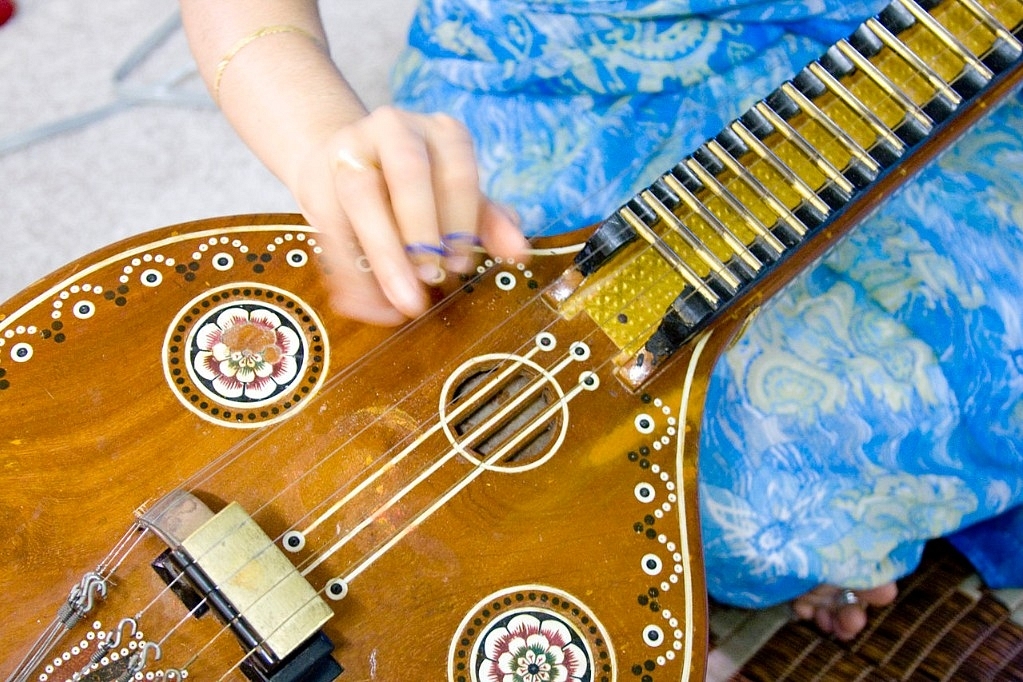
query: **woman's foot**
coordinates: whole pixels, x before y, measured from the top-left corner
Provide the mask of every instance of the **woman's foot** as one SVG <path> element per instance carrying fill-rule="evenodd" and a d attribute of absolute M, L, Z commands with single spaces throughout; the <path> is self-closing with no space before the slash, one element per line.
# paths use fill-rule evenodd
<path fill-rule="evenodd" d="M 793 603 L 793 610 L 797 617 L 806 620 L 813 620 L 824 633 L 832 634 L 842 641 L 852 640 L 863 630 L 867 623 L 867 606 L 885 606 L 893 602 L 897 595 L 896 583 L 888 583 L 874 588 L 863 590 L 849 590 L 829 585 L 822 585 L 796 599 Z"/>

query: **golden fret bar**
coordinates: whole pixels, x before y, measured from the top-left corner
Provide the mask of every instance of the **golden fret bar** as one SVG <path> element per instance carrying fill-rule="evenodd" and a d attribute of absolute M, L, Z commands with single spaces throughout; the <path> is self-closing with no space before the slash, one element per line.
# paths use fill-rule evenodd
<path fill-rule="evenodd" d="M 574 267 L 547 294 L 567 318 L 584 311 L 622 349 L 620 375 L 635 386 L 653 371 L 654 367 L 743 294 L 749 284 L 792 254 L 881 178 L 978 93 L 986 89 L 998 73 L 1018 74 L 1023 49 L 1017 37 L 1023 24 L 1023 1 L 1011 0 L 946 0 L 939 2 L 897 0 L 762 101 L 632 199 L 600 227 L 578 256 Z"/>

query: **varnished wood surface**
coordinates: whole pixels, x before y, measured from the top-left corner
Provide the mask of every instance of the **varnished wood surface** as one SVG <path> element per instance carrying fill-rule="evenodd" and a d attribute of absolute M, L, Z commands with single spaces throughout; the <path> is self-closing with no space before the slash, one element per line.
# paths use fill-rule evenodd
<path fill-rule="evenodd" d="M 167 547 L 154 532 L 139 532 L 164 497 L 183 489 L 215 511 L 237 501 L 278 547 L 300 530 L 306 545 L 288 555 L 314 588 L 327 595 L 334 578 L 345 579 L 346 597 L 328 601 L 334 614 L 324 627 L 349 680 L 478 680 L 495 664 L 509 628 L 544 623 L 545 642 L 581 681 L 702 679 L 707 628 L 696 497 L 697 440 L 707 379 L 716 356 L 760 305 L 886 198 L 896 187 L 1015 86 L 1019 63 L 978 101 L 833 217 L 821 230 L 718 313 L 681 348 L 633 386 L 618 381 L 621 352 L 587 313 L 566 317 L 541 294 L 569 267 L 582 234 L 536 245 L 527 263 L 485 262 L 475 277 L 452 284 L 428 314 L 396 331 L 351 324 L 333 313 L 326 300 L 317 235 L 293 216 L 243 216 L 170 227 L 111 246 L 54 273 L 0 307 L 0 461 L 5 493 L 0 497 L 1 673 L 7 679 L 114 679 L 144 650 L 155 678 L 236 679 L 243 653 L 234 635 L 210 615 L 195 619 L 149 566 Z M 27 670 L 14 671 L 90 570 L 102 577 L 106 593 Z M 256 397 L 240 398 L 207 379 L 256 352 L 274 363 L 276 380 Z M 137 644 L 88 667 L 99 640 L 129 617 L 139 624 Z M 237 355 L 200 363 L 216 337 Z M 475 430 L 492 422 L 498 446 L 475 439 Z M 466 425 L 462 406 L 474 400 L 487 408 Z M 541 398 L 532 410 L 516 406 L 525 395 Z M 523 451 L 510 461 L 503 445 Z"/>
<path fill-rule="evenodd" d="M 635 670 L 658 681 L 701 677 L 706 644 L 705 592 L 699 564 L 694 463 L 683 464 L 682 446 L 692 449 L 697 423 L 688 421 L 682 393 L 699 402 L 709 361 L 684 382 L 686 364 L 634 395 L 612 377 L 614 349 L 583 317 L 565 321 L 538 296 L 541 288 L 569 265 L 573 251 L 540 248 L 528 264 L 494 264 L 419 320 L 395 331 L 351 324 L 331 314 L 318 274 L 313 233 L 289 216 L 217 219 L 175 227 L 121 243 L 57 273 L 3 306 L 0 407 L 4 416 L 0 446 L 5 491 L 0 504 L 0 607 L 6 615 L 0 655 L 6 677 L 87 570 L 93 570 L 131 527 L 135 512 L 179 487 L 193 492 L 215 511 L 237 500 L 276 541 L 289 529 L 301 528 L 372 475 L 382 474 L 308 536 L 306 550 L 290 556 L 300 568 L 367 518 L 372 521 L 308 576 L 316 590 L 370 558 L 343 601 L 329 601 L 335 615 L 326 628 L 349 679 L 472 679 L 465 667 L 485 622 L 517 609 L 554 613 L 576 628 L 589 653 L 593 680 L 629 679 Z M 259 408 L 200 414 L 180 400 L 173 370 L 185 355 L 181 341 L 207 310 L 251 301 L 268 302 L 291 315 L 310 338 L 308 375 L 278 401 Z M 542 388 L 551 404 L 573 389 L 582 371 L 596 372 L 601 386 L 573 397 L 552 421 L 552 439 L 532 465 L 484 471 L 456 452 L 442 430 L 441 404 L 452 400 L 450 381 L 531 350 L 537 333 L 552 334 L 557 348 L 537 355 L 522 371 L 532 377 L 560 362 L 568 366 Z M 109 577 L 109 593 L 45 659 L 50 662 L 77 643 L 138 613 L 145 640 L 160 643 L 163 656 L 151 670 L 187 669 L 193 679 L 217 679 L 239 661 L 242 649 L 212 616 L 194 620 L 148 566 L 166 547 L 148 533 Z M 564 361 L 576 341 L 587 344 L 589 359 Z M 78 654 L 48 677 L 58 680 L 84 658 Z M 308 264 L 297 268 L 288 262 L 298 251 L 308 253 Z M 660 632 L 659 640 L 643 641 L 650 625 Z M 637 497 L 641 483 L 653 494 L 650 502 Z M 141 283 L 158 272 L 156 287 Z"/>

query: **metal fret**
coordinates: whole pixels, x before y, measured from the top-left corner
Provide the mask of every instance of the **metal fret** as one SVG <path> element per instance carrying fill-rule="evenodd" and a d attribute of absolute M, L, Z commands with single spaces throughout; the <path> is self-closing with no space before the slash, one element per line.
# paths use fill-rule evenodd
<path fill-rule="evenodd" d="M 807 67 L 813 75 L 820 79 L 827 89 L 845 104 L 856 112 L 861 118 L 892 150 L 898 156 L 902 156 L 905 150 L 905 145 L 902 141 L 877 115 L 818 63 L 812 63 Z"/>
<path fill-rule="evenodd" d="M 962 98 L 936 71 L 878 21 L 874 18 L 870 18 L 864 24 L 881 42 L 885 46 L 902 59 L 921 76 L 922 76 L 931 87 L 954 108 L 960 104 Z"/>
<path fill-rule="evenodd" d="M 913 102 L 882 72 L 854 48 L 846 40 L 841 40 L 836 43 L 836 48 L 847 58 L 865 75 L 880 88 L 901 108 L 905 111 L 906 115 L 914 118 L 916 122 L 925 132 L 929 132 L 932 127 L 932 120 Z"/>
<path fill-rule="evenodd" d="M 742 165 L 725 149 L 716 140 L 711 140 L 706 145 L 707 149 L 758 197 L 787 227 L 801 237 L 805 234 L 806 228 L 790 209 L 765 187 L 746 167 Z M 770 231 L 764 239 L 775 249 L 780 253 L 784 247 L 774 236 Z M 762 223 L 754 217 L 758 225 Z M 741 206 L 741 202 L 735 202 Z M 752 211 L 746 211 L 752 215 Z"/>
<path fill-rule="evenodd" d="M 679 275 L 703 297 L 708 304 L 715 308 L 720 304 L 720 298 L 691 267 L 627 206 L 620 208 L 618 213 L 633 230 L 653 248 L 670 266 Z"/>
<path fill-rule="evenodd" d="M 755 272 L 760 270 L 763 264 L 749 251 L 748 246 L 738 239 L 734 233 L 719 219 L 691 192 L 674 176 L 669 173 L 661 177 L 664 182 L 686 205 L 691 211 L 708 225 L 726 245 L 748 265 Z M 692 170 L 692 165 L 700 166 L 694 159 L 687 159 L 687 166 Z M 739 287 L 738 279 L 734 286 Z"/>
<path fill-rule="evenodd" d="M 1018 0 L 984 0 L 983 4 L 987 11 L 994 17 L 997 22 L 1003 26 L 1019 39 L 1023 39 L 1023 22 L 1020 15 L 1023 8 L 1023 3 Z"/>
<path fill-rule="evenodd" d="M 852 156 L 868 170 L 871 175 L 875 177 L 881 166 L 868 155 L 867 151 L 826 114 L 811 100 L 790 83 L 786 83 L 779 89 L 797 104 L 804 113 L 819 124 L 832 136 L 841 142 Z"/>
<path fill-rule="evenodd" d="M 1014 67 L 1012 78 L 1019 80 L 1023 50 L 1016 35 L 1023 35 L 1023 1 L 1006 0 L 892 0 L 892 4 L 762 100 L 627 203 L 599 227 L 576 259 L 578 272 L 560 279 L 555 301 L 563 311 L 585 310 L 624 352 L 620 375 L 636 386 L 655 366 L 739 297 L 775 263 L 783 261 L 848 205 L 862 200 L 865 189 L 955 113 L 963 102 L 984 90 L 996 73 Z M 589 276 L 613 260 L 617 269 L 595 277 Z"/>
<path fill-rule="evenodd" d="M 775 112 L 764 102 L 760 102 L 753 106 L 758 112 L 766 118 L 785 139 L 795 147 L 821 171 L 828 180 L 846 195 L 852 194 L 854 186 L 843 176 L 839 170 L 813 148 L 791 125 Z"/>
<path fill-rule="evenodd" d="M 664 223 L 668 227 L 710 268 L 711 272 L 717 275 L 727 287 L 730 293 L 734 293 L 740 285 L 740 280 L 731 272 L 727 268 L 724 262 L 677 216 L 668 209 L 650 190 L 645 190 L 639 196 L 645 206 L 649 207 Z"/>
<path fill-rule="evenodd" d="M 1010 46 L 1018 53 L 1023 51 L 1023 45 L 989 12 L 975 0 L 958 0 L 959 4 L 966 8 L 973 15 L 999 40 Z"/>
<path fill-rule="evenodd" d="M 909 12 L 915 20 L 925 27 L 966 65 L 973 69 L 982 77 L 985 82 L 990 81 L 993 76 L 992 71 L 977 58 L 955 35 L 950 32 L 928 13 L 912 0 L 894 0 L 901 6 Z"/>
<path fill-rule="evenodd" d="M 786 247 L 773 235 L 767 227 L 761 223 L 751 211 L 734 197 L 722 183 L 699 163 L 692 159 L 687 159 L 686 164 L 704 186 L 719 199 L 732 211 L 740 217 L 750 230 L 768 246 L 777 255 L 781 255 Z M 731 157 L 717 143 L 713 141 L 707 145 L 709 150 L 716 158 L 720 159 L 720 155 L 709 149 L 712 143 L 732 161 Z"/>
<path fill-rule="evenodd" d="M 734 121 L 730 127 L 751 150 L 775 172 L 806 202 L 821 214 L 826 216 L 831 212 L 831 208 L 820 198 L 808 184 L 778 158 L 772 150 L 764 144 L 738 121 Z M 807 231 L 800 221 L 796 230 L 801 238 Z"/>

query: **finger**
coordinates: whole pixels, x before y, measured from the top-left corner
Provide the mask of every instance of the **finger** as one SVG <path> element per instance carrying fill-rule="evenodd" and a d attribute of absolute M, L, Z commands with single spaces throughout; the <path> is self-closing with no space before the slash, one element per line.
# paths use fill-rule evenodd
<path fill-rule="evenodd" d="M 347 219 L 344 219 L 346 236 L 341 236 L 341 229 L 321 230 L 319 239 L 329 254 L 329 265 L 325 273 L 332 307 L 343 316 L 363 322 L 384 326 L 393 326 L 404 322 L 407 318 L 405 314 L 397 309 L 388 299 L 370 268 L 366 256 L 356 243 L 354 235 L 347 227 Z"/>
<path fill-rule="evenodd" d="M 520 229 L 520 221 L 513 209 L 497 204 L 485 198 L 481 208 L 480 229 L 480 240 L 484 248 L 488 253 L 508 259 L 523 261 L 528 258 L 530 245 Z"/>
<path fill-rule="evenodd" d="M 815 608 L 815 615 L 814 620 L 817 626 L 821 631 L 829 634 L 833 632 L 834 620 L 830 609 L 821 607 Z"/>
<path fill-rule="evenodd" d="M 482 204 L 485 200 L 480 190 L 478 167 L 472 138 L 465 126 L 451 117 L 441 114 L 430 116 L 426 140 L 432 163 L 433 188 L 437 203 L 437 216 L 441 239 L 446 251 L 445 267 L 454 272 L 468 272 L 474 265 L 477 247 L 480 243 L 480 216 Z"/>
<path fill-rule="evenodd" d="M 792 605 L 793 612 L 798 619 L 805 620 L 809 620 L 813 618 L 815 613 L 815 606 L 805 599 L 799 598 L 794 601 Z"/>
<path fill-rule="evenodd" d="M 896 583 L 890 582 L 876 587 L 865 590 L 857 591 L 857 595 L 862 602 L 871 606 L 878 607 L 886 606 L 892 603 L 898 595 L 898 589 Z"/>
<path fill-rule="evenodd" d="M 383 175 L 374 156 L 350 136 L 339 146 L 336 157 L 335 182 L 337 196 L 351 225 L 352 231 L 363 250 L 372 273 L 387 299 L 399 311 L 407 317 L 414 317 L 425 311 L 426 303 L 424 293 L 416 272 L 405 253 L 392 210 Z"/>
<path fill-rule="evenodd" d="M 317 240 L 323 248 L 325 256 L 324 273 L 332 307 L 344 316 L 373 324 L 391 326 L 403 322 L 406 318 L 387 298 L 372 272 L 364 252 L 358 244 L 350 223 L 331 187 L 328 191 L 312 191 L 296 196 L 303 214 L 309 224 L 318 230 Z M 302 187 L 311 188 L 318 185 L 310 183 Z M 325 176 L 330 183 L 334 182 L 330 176 Z"/>
<path fill-rule="evenodd" d="M 443 250 L 438 219 L 438 211 L 433 178 L 436 170 L 429 146 L 429 119 L 390 108 L 381 108 L 371 114 L 372 120 L 367 123 L 373 130 L 387 195 L 398 234 L 403 243 L 406 255 L 414 267 L 419 279 L 427 284 L 437 284 L 443 281 L 445 273 L 442 267 Z"/>

